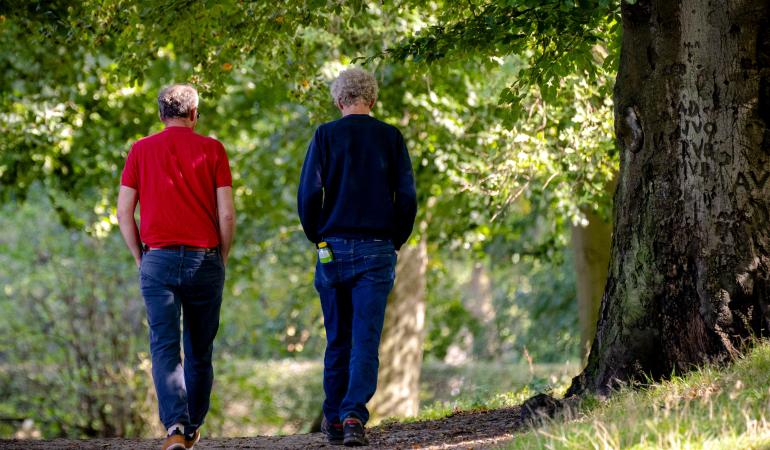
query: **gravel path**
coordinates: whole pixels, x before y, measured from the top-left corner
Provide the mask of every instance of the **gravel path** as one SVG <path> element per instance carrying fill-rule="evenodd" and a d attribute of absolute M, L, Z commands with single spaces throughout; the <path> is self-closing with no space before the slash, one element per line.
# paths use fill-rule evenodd
<path fill-rule="evenodd" d="M 371 445 L 365 448 L 386 449 L 427 449 L 434 450 L 495 448 L 512 439 L 513 433 L 522 428 L 523 424 L 520 414 L 520 407 L 486 411 L 460 412 L 443 419 L 411 423 L 399 423 L 387 424 L 368 430 Z M 320 433 L 274 437 L 224 438 L 202 439 L 195 449 L 322 449 L 345 448 L 330 445 Z M 162 440 L 142 439 L 115 439 L 70 440 L 66 439 L 42 440 L 0 440 L 0 449 L 22 450 L 55 449 L 79 449 L 159 450 Z"/>

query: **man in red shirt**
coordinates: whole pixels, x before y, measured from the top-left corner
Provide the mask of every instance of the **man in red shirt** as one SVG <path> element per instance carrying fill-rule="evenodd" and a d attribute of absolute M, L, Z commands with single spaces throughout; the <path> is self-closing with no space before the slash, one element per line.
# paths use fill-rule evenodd
<path fill-rule="evenodd" d="M 235 228 L 230 167 L 223 145 L 216 140 L 193 132 L 198 119 L 198 93 L 191 85 L 172 85 L 162 90 L 158 97 L 159 115 L 166 127 L 163 131 L 137 141 L 131 148 L 122 175 L 117 212 L 121 233 L 140 270 L 140 287 L 147 309 L 153 377 L 158 398 L 160 419 L 168 431 L 162 450 L 191 449 L 200 437 L 199 429 L 208 410 L 213 379 L 212 355 L 214 339 L 218 328 L 226 265 Z M 183 320 L 184 364 L 180 355 L 180 316 Z M 134 216 L 136 204 L 140 203 L 141 229 L 137 228 Z"/>

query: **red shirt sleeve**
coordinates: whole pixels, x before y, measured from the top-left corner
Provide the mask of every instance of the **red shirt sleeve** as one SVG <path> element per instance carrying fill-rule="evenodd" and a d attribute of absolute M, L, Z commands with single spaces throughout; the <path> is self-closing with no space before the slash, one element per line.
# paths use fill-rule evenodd
<path fill-rule="evenodd" d="M 224 148 L 220 143 L 219 148 L 219 153 L 215 170 L 215 184 L 217 188 L 222 187 L 232 187 L 232 177 L 228 159 Z"/>
<path fill-rule="evenodd" d="M 129 152 L 122 174 L 121 181 L 121 185 L 135 189 L 138 189 L 139 181 L 138 161 L 137 152 L 133 146 Z"/>

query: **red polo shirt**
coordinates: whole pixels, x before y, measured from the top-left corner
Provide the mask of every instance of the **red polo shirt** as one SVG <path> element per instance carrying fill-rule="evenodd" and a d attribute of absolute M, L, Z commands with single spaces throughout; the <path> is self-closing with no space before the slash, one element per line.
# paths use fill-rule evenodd
<path fill-rule="evenodd" d="M 223 145 L 217 140 L 197 134 L 189 127 L 168 127 L 161 132 L 142 139 L 134 143 L 128 155 L 120 184 L 137 190 L 140 207 L 140 235 L 143 242 L 151 247 L 182 245 L 211 248 L 219 246 L 216 193 L 218 187 L 233 186 L 228 160 Z"/>

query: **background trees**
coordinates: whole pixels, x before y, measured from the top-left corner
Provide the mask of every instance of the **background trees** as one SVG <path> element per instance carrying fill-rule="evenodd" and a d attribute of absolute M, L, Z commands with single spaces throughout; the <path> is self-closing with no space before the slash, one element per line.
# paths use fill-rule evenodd
<path fill-rule="evenodd" d="M 426 285 L 424 301 L 425 325 L 423 346 L 415 346 L 408 373 L 418 373 L 423 350 L 428 359 L 461 364 L 480 355 L 494 361 L 555 362 L 578 356 L 574 278 L 567 248 L 571 226 L 585 226 L 592 215 L 608 217 L 607 182 L 618 169 L 612 138 L 611 91 L 617 53 L 617 5 L 610 2 L 353 2 L 342 5 L 321 0 L 272 4 L 236 1 L 158 2 L 153 5 L 116 1 L 0 3 L 0 118 L 4 139 L 0 145 L 0 188 L 14 233 L 3 238 L 3 255 L 9 262 L 2 293 L 9 334 L 0 361 L 19 370 L 2 372 L 9 390 L 8 415 L 16 417 L 19 410 L 47 421 L 45 434 L 133 434 L 149 432 L 143 420 L 127 420 L 135 425 L 100 423 L 99 414 L 111 418 L 118 392 L 99 396 L 83 425 L 61 420 L 60 403 L 47 410 L 45 398 L 23 397 L 23 385 L 40 392 L 54 388 L 80 405 L 95 379 L 111 379 L 113 388 L 126 373 L 137 383 L 142 380 L 144 329 L 129 258 L 122 258 L 115 226 L 113 203 L 125 153 L 134 139 L 159 129 L 154 98 L 160 86 L 176 81 L 193 81 L 202 91 L 200 132 L 214 134 L 226 144 L 233 168 L 240 230 L 231 265 L 219 344 L 223 404 L 216 402 L 212 426 L 238 402 L 238 397 L 223 386 L 236 386 L 274 413 L 275 430 L 292 431 L 306 425 L 300 419 L 277 413 L 287 408 L 264 387 L 248 381 L 253 359 L 318 357 L 323 348 L 322 322 L 312 286 L 312 252 L 301 233 L 294 208 L 295 185 L 308 140 L 316 124 L 336 117 L 326 86 L 339 69 L 355 60 L 376 72 L 382 90 L 375 114 L 405 131 L 420 188 L 420 226 L 411 243 L 418 251 L 416 286 Z M 103 350 L 94 354 L 100 372 L 75 376 L 61 370 L 44 385 L 25 385 L 39 354 L 48 354 L 45 367 L 82 367 L 72 359 L 73 342 L 83 340 Z M 27 299 L 41 286 L 57 312 L 55 326 L 63 327 L 61 344 L 38 343 L 33 352 L 22 344 L 30 336 L 47 337 L 52 326 Z M 81 288 L 69 305 L 55 278 L 40 280 L 35 273 L 61 267 L 60 275 Z M 84 306 L 96 311 L 89 317 L 107 320 L 98 339 L 92 339 Z M 63 247 L 47 252 L 30 234 L 48 237 Z M 147 401 L 143 384 L 132 384 L 132 405 Z M 470 287 L 474 277 L 489 276 L 488 292 Z M 303 399 L 303 412 L 314 407 L 305 391 L 287 396 Z M 526 370 L 529 382 L 540 382 L 535 369 Z M 233 429 L 222 421 L 221 433 Z"/>

